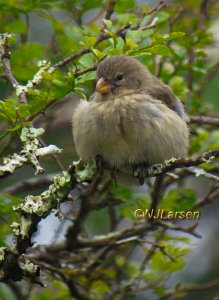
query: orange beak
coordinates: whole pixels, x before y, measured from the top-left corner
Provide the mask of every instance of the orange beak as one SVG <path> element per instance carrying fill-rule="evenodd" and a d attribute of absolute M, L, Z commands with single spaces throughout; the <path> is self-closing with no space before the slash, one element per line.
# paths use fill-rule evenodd
<path fill-rule="evenodd" d="M 96 85 L 96 91 L 102 94 L 106 94 L 111 92 L 112 91 L 112 87 L 109 85 L 103 77 L 101 77 L 98 81 Z"/>

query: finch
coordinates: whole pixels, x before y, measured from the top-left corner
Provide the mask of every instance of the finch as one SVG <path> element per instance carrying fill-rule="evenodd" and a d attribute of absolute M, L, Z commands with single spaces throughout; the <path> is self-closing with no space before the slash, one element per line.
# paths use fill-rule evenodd
<path fill-rule="evenodd" d="M 92 159 L 102 158 L 105 163 L 111 168 L 120 169 L 126 166 L 134 166 L 151 165 L 163 162 L 168 159 L 181 157 L 182 158 L 186 157 L 189 144 L 189 130 L 187 124 L 187 116 L 180 100 L 176 97 L 171 89 L 160 80 L 151 74 L 145 66 L 136 59 L 125 55 L 120 55 L 109 57 L 100 62 L 96 74 L 96 90 L 89 101 L 81 101 L 76 108 L 73 117 L 73 136 L 77 153 L 82 160 L 86 162 Z"/>

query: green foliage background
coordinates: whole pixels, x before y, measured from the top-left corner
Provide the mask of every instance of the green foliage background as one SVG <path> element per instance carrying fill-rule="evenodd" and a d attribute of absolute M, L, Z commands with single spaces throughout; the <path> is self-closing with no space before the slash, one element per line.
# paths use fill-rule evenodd
<path fill-rule="evenodd" d="M 10 43 L 12 71 L 20 86 L 12 88 L 2 77 L 0 81 L 0 156 L 17 151 L 20 147 L 19 135 L 23 126 L 27 126 L 52 103 L 63 102 L 63 97 L 72 92 L 87 100 L 94 89 L 95 67 L 106 55 L 128 54 L 137 58 L 148 67 L 151 72 L 162 79 L 184 103 L 189 115 L 216 114 L 219 109 L 218 98 L 219 90 L 218 71 L 212 67 L 218 64 L 219 55 L 214 55 L 212 51 L 216 43 L 211 31 L 212 25 L 218 22 L 218 5 L 213 0 L 208 9 L 208 17 L 200 11 L 201 1 L 175 1 L 155 14 L 148 14 L 156 1 L 150 5 L 132 0 L 117 0 L 112 20 L 102 21 L 107 2 L 100 0 L 87 1 L 73 0 L 58 1 L 0 0 L 0 32 L 14 33 L 9 38 Z M 175 257 L 174 262 L 158 250 L 149 263 L 147 270 L 142 274 L 142 278 L 147 283 L 149 292 L 161 298 L 167 288 L 165 284 L 171 275 L 185 267 L 185 257 L 192 248 L 189 239 L 181 236 L 172 236 L 165 233 L 162 239 L 169 257 Z M 164 195 L 161 206 L 174 210 L 190 209 L 197 200 L 198 196 L 197 188 L 189 187 L 180 180 Z M 4 193 L 0 195 L 0 245 L 5 246 L 11 237 L 10 224 L 18 218 L 11 208 L 21 202 L 24 193 L 14 196 Z M 219 132 L 217 128 L 212 129 L 191 125 L 191 140 L 190 155 L 219 147 Z M 132 212 L 136 207 L 144 209 L 149 205 L 149 196 L 134 194 L 127 188 L 119 187 L 112 191 L 115 197 L 122 198 L 125 202 L 117 208 L 117 215 L 135 222 Z M 31 292 L 27 292 L 29 283 L 26 283 L 26 299 L 40 300 L 47 299 L 71 299 L 68 291 L 62 282 L 53 278 L 47 289 L 31 288 Z M 73 144 L 66 146 L 66 140 L 70 140 L 70 123 L 61 128 L 57 127 L 47 132 L 46 142 L 64 146 L 64 154 L 60 157 L 65 168 L 73 157 Z M 110 229 L 107 210 L 90 214 L 86 223 L 87 231 L 90 235 L 107 233 Z M 116 267 L 124 269 L 123 285 L 128 284 L 138 276 L 139 266 L 135 259 L 127 261 L 124 255 L 115 256 Z M 85 277 L 81 277 L 78 282 L 88 287 L 93 299 L 103 299 L 110 289 L 110 285 L 102 279 L 95 280 L 89 285 Z M 12 177 L 2 181 L 2 188 L 33 175 L 30 167 L 23 171 L 19 170 Z M 61 68 L 53 69 L 52 65 L 86 47 L 87 53 Z M 0 288 L 0 299 L 12 300 L 18 299 L 12 289 L 1 283 Z M 103 273 L 113 280 L 118 280 L 118 275 L 109 263 Z M 28 96 L 28 104 L 19 102 L 18 92 L 24 86 Z M 44 161 L 48 173 L 57 171 L 58 167 L 49 159 Z M 104 28 L 105 32 L 110 38 L 104 39 L 101 43 L 96 43 L 100 32 L 100 28 Z M 134 299 L 151 299 L 149 294 L 138 294 Z M 131 27 L 125 31 L 125 37 L 117 33 L 129 23 Z M 202 166 L 206 169 L 219 167 L 217 160 L 214 165 Z M 199 293 L 196 298 L 182 295 L 182 299 L 201 299 Z M 155 19 L 156 25 L 146 28 Z M 3 66 L 0 64 L 0 74 L 3 74 Z M 105 222 L 102 228 L 97 225 L 101 222 Z M 93 70 L 83 73 L 88 68 L 93 68 Z M 67 137 L 62 137 L 65 129 Z"/>

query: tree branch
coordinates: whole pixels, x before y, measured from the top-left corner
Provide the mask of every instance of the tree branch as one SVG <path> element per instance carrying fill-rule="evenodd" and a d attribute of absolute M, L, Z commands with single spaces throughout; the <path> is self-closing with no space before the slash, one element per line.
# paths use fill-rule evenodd
<path fill-rule="evenodd" d="M 0 192 L 4 194 L 17 195 L 22 192 L 27 191 L 36 190 L 34 189 L 42 188 L 47 186 L 51 183 L 51 179 L 56 175 L 54 174 L 50 174 L 46 175 L 40 175 L 36 177 L 30 178 L 16 183 L 8 187 L 5 188 Z"/>
<path fill-rule="evenodd" d="M 147 171 L 146 169 L 146 176 L 144 177 L 148 177 L 159 176 L 173 170 L 177 168 L 181 168 L 195 166 L 208 162 L 213 159 L 219 157 L 219 149 L 215 149 L 217 150 L 211 150 L 198 155 L 194 155 L 188 158 L 184 158 L 172 159 L 165 161 L 164 164 L 159 164 L 151 166 Z"/>
<path fill-rule="evenodd" d="M 50 214 L 53 209 L 57 209 L 62 202 L 68 200 L 68 195 L 76 183 L 74 172 L 75 171 L 74 167 L 70 167 L 68 172 L 64 172 L 60 175 L 53 178 L 53 184 L 51 184 L 48 190 L 38 196 L 27 196 L 23 203 L 19 204 L 15 209 L 20 215 L 20 223 L 13 222 L 11 226 L 14 236 L 14 243 L 11 247 L 5 248 L 0 248 L 0 266 L 1 268 L 0 281 L 6 282 L 9 278 L 16 281 L 21 279 L 26 275 L 31 278 L 33 282 L 40 284 L 39 275 L 39 268 L 30 262 L 29 258 L 21 256 L 26 252 L 27 248 L 32 246 L 32 236 L 37 230 L 37 226 L 39 222 Z"/>
<path fill-rule="evenodd" d="M 21 135 L 21 139 L 24 144 L 23 148 L 20 152 L 4 158 L 3 162 L 0 166 L 0 178 L 6 177 L 14 173 L 15 169 L 19 168 L 25 164 L 29 164 L 33 166 L 36 171 L 37 175 L 45 170 L 40 166 L 38 159 L 40 157 L 57 153 L 60 153 L 62 150 L 53 145 L 50 145 L 46 147 L 41 148 L 37 137 L 43 134 L 44 130 L 41 128 L 37 129 L 33 128 L 23 128 Z"/>
<path fill-rule="evenodd" d="M 13 75 L 11 70 L 10 59 L 10 52 L 9 47 L 8 36 L 7 35 L 3 35 L 1 38 L 1 43 L 0 54 L 3 66 L 4 74 L 4 76 L 7 80 L 12 86 L 15 86 L 19 84 L 15 77 Z M 25 103 L 27 104 L 26 94 L 23 90 L 18 96 L 20 101 L 20 103 Z"/>
<path fill-rule="evenodd" d="M 206 283 L 200 284 L 196 284 L 184 285 L 177 287 L 173 290 L 165 293 L 165 295 L 158 298 L 155 300 L 161 300 L 174 299 L 181 298 L 182 294 L 186 294 L 197 291 L 201 291 L 211 289 L 219 286 L 219 279 L 217 279 Z"/>
<path fill-rule="evenodd" d="M 193 123 L 203 125 L 210 125 L 214 126 L 219 127 L 219 118 L 215 117 L 207 116 L 202 116 L 196 115 L 195 117 L 194 115 L 189 117 L 190 121 L 190 123 Z"/>

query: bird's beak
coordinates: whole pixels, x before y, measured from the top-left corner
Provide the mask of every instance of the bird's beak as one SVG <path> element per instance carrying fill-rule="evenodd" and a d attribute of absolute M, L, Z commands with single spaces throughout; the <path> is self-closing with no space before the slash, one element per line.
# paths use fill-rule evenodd
<path fill-rule="evenodd" d="M 96 87 L 96 91 L 102 94 L 106 94 L 111 92 L 112 90 L 112 88 L 106 81 L 102 76 L 97 82 Z"/>

